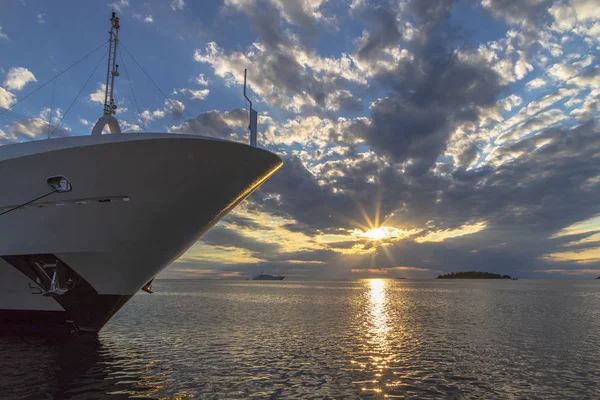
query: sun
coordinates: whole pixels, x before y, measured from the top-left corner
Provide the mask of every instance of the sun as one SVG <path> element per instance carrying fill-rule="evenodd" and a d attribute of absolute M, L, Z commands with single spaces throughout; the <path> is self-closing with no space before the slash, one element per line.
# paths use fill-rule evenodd
<path fill-rule="evenodd" d="M 364 234 L 365 237 L 374 241 L 376 241 L 384 239 L 390 237 L 388 229 L 384 229 L 388 227 L 377 227 L 379 228 L 374 228 L 367 230 Z"/>
<path fill-rule="evenodd" d="M 372 228 L 365 231 L 357 229 L 353 232 L 353 236 L 361 238 L 368 239 L 372 241 L 379 241 L 387 239 L 398 239 L 406 236 L 406 233 L 399 229 L 393 227 L 387 226 L 379 226 L 381 227 Z"/>

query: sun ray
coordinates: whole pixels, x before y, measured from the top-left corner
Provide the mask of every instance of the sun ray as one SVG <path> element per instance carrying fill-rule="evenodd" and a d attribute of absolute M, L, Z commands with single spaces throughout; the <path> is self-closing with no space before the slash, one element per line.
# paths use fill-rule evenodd
<path fill-rule="evenodd" d="M 369 229 L 372 229 L 376 227 L 373 223 L 365 209 L 361 204 L 357 202 L 357 206 L 361 214 L 366 222 Z"/>
<path fill-rule="evenodd" d="M 379 247 L 382 248 L 384 252 L 384 254 L 392 265 L 396 265 L 397 263 L 392 254 L 390 250 L 387 246 L 383 246 Z"/>
<path fill-rule="evenodd" d="M 376 196 L 375 207 L 375 223 L 374 227 L 379 227 L 380 225 L 381 204 L 382 189 L 381 185 L 380 185 L 377 190 Z"/>

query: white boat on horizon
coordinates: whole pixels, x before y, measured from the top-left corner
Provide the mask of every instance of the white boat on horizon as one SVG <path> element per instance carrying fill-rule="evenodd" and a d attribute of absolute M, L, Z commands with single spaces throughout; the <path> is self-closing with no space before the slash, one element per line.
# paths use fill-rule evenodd
<path fill-rule="evenodd" d="M 20 333 L 32 330 L 43 333 L 58 331 L 97 332 L 140 288 L 149 291 L 151 282 L 161 271 L 185 252 L 207 231 L 281 167 L 282 160 L 271 152 L 244 144 L 194 135 L 163 133 L 121 133 L 115 117 L 113 91 L 114 79 L 118 74 L 116 63 L 119 21 L 113 12 L 112 20 L 104 113 L 89 136 L 74 136 L 0 146 L 0 263 L 0 330 Z M 112 134 L 101 134 L 106 125 Z M 254 141 L 256 137 L 256 120 L 254 116 Z"/>

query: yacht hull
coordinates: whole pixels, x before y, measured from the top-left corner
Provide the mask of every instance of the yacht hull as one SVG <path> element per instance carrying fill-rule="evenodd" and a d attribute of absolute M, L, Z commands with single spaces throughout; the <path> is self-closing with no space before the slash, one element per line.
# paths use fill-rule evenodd
<path fill-rule="evenodd" d="M 123 134 L 66 138 L 4 146 L 0 148 L 0 214 L 49 192 L 47 178 L 54 176 L 65 176 L 73 186 L 69 193 L 56 193 L 0 216 L 0 325 L 26 329 L 52 324 L 68 330 L 96 332 L 143 286 L 181 255 L 209 229 L 278 169 L 282 163 L 278 157 L 264 150 L 237 143 L 186 135 L 160 134 Z M 65 266 L 72 287 L 64 294 L 49 296 L 36 271 L 37 265 L 58 263 Z"/>

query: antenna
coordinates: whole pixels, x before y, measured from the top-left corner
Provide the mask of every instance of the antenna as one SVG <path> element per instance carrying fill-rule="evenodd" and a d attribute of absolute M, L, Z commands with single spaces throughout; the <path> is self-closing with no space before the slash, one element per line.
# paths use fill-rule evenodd
<path fill-rule="evenodd" d="M 243 93 L 245 98 L 249 103 L 250 107 L 249 112 L 249 120 L 250 140 L 250 145 L 256 148 L 257 144 L 257 112 L 252 107 L 252 101 L 247 97 L 246 92 L 247 68 L 244 71 L 244 84 Z"/>

